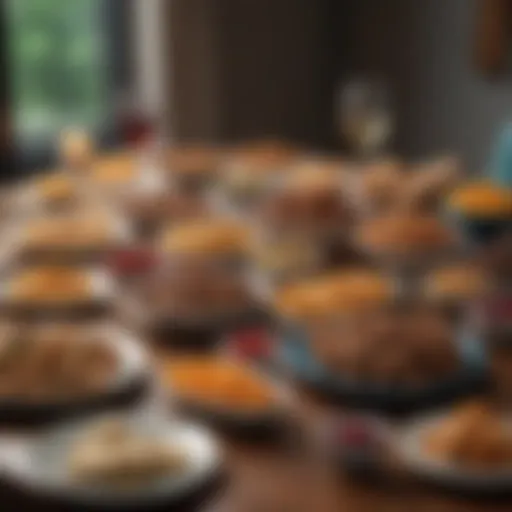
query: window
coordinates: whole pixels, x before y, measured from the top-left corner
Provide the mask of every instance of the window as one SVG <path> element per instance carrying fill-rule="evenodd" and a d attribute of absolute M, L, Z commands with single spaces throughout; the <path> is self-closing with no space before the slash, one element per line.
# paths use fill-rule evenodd
<path fill-rule="evenodd" d="M 108 132 L 116 93 L 128 76 L 121 76 L 125 70 L 127 46 L 118 39 L 126 36 L 125 9 L 129 2 L 124 0 L 7 0 L 6 5 L 8 68 L 11 120 L 17 144 L 32 163 L 42 164 L 42 154 L 48 155 L 58 133 L 66 126 L 78 125 L 87 127 L 96 133 Z"/>

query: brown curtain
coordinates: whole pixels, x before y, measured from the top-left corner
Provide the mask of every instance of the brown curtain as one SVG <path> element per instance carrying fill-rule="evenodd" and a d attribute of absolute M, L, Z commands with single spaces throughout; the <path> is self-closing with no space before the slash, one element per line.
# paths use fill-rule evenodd
<path fill-rule="evenodd" d="M 170 124 L 177 139 L 204 139 L 216 141 L 230 141 L 267 135 L 281 136 L 315 145 L 328 144 L 333 141 L 332 104 L 333 91 L 338 67 L 336 46 L 333 36 L 340 27 L 331 27 L 332 11 L 337 2 L 321 0 L 174 0 L 169 3 L 169 28 L 168 33 L 171 76 L 172 118 Z"/>

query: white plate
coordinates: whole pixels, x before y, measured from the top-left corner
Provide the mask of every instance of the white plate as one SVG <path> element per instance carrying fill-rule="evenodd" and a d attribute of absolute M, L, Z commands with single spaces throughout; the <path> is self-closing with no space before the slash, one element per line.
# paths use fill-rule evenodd
<path fill-rule="evenodd" d="M 98 421 L 98 417 L 84 423 L 74 422 L 65 424 L 32 440 L 27 440 L 10 453 L 5 454 L 2 461 L 3 470 L 7 478 L 32 495 L 49 494 L 55 497 L 83 504 L 107 506 L 114 508 L 122 506 L 135 507 L 160 501 L 171 502 L 192 494 L 217 473 L 221 463 L 221 454 L 217 443 L 209 433 L 198 426 L 155 417 L 151 419 L 142 414 L 138 416 L 130 415 L 122 416 L 142 433 L 160 439 L 164 442 L 183 449 L 186 459 L 186 466 L 181 473 L 170 473 L 141 488 L 119 489 L 99 485 L 83 484 L 74 481 L 67 468 L 67 458 L 72 444 Z"/>
<path fill-rule="evenodd" d="M 512 486 L 512 467 L 494 470 L 481 470 L 462 467 L 444 460 L 434 457 L 424 450 L 424 438 L 426 434 L 445 420 L 448 413 L 437 413 L 424 416 L 413 421 L 399 432 L 395 443 L 400 457 L 407 467 L 415 474 L 439 484 L 460 489 L 488 491 L 506 489 L 510 490 Z"/>

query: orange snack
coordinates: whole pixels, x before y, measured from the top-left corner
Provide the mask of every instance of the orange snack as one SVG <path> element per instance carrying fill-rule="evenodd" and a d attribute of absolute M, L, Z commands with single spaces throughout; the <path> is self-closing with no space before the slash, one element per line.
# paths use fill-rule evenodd
<path fill-rule="evenodd" d="M 455 299 L 469 299 L 477 296 L 489 288 L 489 284 L 483 271 L 474 265 L 465 264 L 459 264 L 440 268 L 435 270 L 427 276 L 426 287 L 426 295 L 434 299 Z"/>
<path fill-rule="evenodd" d="M 25 235 L 26 244 L 31 247 L 83 247 L 92 244 L 100 244 L 107 241 L 111 232 L 109 229 L 108 220 L 99 215 L 89 215 L 91 216 L 66 217 L 62 217 L 42 219 L 37 220 L 28 225 Z"/>
<path fill-rule="evenodd" d="M 425 435 L 425 448 L 432 456 L 463 466 L 484 469 L 506 467 L 512 466 L 512 433 L 498 413 L 487 404 L 482 402 L 470 402 L 458 408 L 437 426 Z"/>
<path fill-rule="evenodd" d="M 276 171 L 290 164 L 296 156 L 297 150 L 292 146 L 282 141 L 276 140 L 263 140 L 256 141 L 240 147 L 233 152 L 230 162 L 232 166 L 244 171 L 258 173 L 264 173 Z"/>
<path fill-rule="evenodd" d="M 449 197 L 448 204 L 453 208 L 470 216 L 473 215 L 479 217 L 491 217 L 512 214 L 512 191 L 484 182 L 478 182 L 465 185 L 458 189 Z"/>
<path fill-rule="evenodd" d="M 183 399 L 200 405 L 215 406 L 228 409 L 243 410 L 255 410 L 265 409 L 272 405 L 275 399 L 274 392 L 268 384 L 248 369 L 225 360 L 212 357 L 192 357 L 190 358 L 181 358 L 171 361 L 167 361 L 163 364 L 162 373 L 164 381 Z"/>
<path fill-rule="evenodd" d="M 375 306 L 381 305 L 388 301 L 393 296 L 393 287 L 391 281 L 378 273 L 365 269 L 351 269 L 339 273 L 321 276 L 287 286 L 276 293 L 275 300 L 277 309 L 286 316 L 298 319 L 317 318 L 319 317 L 358 311 Z"/>
<path fill-rule="evenodd" d="M 185 222 L 164 232 L 162 243 L 163 250 L 176 253 L 207 254 L 226 254 L 243 253 L 248 247 L 248 243 L 246 231 L 243 226 L 229 221 L 205 219 L 191 222 Z"/>
<path fill-rule="evenodd" d="M 10 289 L 11 297 L 18 301 L 46 300 L 47 301 L 63 301 L 79 299 L 90 296 L 91 292 L 90 279 L 88 274 L 82 271 L 70 268 L 50 267 L 39 267 L 25 270 L 16 275 L 12 280 Z"/>
<path fill-rule="evenodd" d="M 115 185 L 124 184 L 134 179 L 136 175 L 137 163 L 133 154 L 128 152 L 124 153 L 119 153 L 107 156 L 95 162 L 92 171 L 92 176 L 93 180 L 102 185 Z"/>
<path fill-rule="evenodd" d="M 168 161 L 170 172 L 180 175 L 198 175 L 214 173 L 217 169 L 220 158 L 221 152 L 218 148 L 198 145 L 194 144 L 172 147 L 168 152 Z"/>
<path fill-rule="evenodd" d="M 58 173 L 53 173 L 37 180 L 35 184 L 38 193 L 44 201 L 53 202 L 65 200 L 73 198 L 77 192 L 72 181 L 68 176 Z"/>
<path fill-rule="evenodd" d="M 389 215 L 371 220 L 362 225 L 359 234 L 359 242 L 366 248 L 374 252 L 393 254 L 415 254 L 427 251 L 449 248 L 455 241 L 450 231 L 434 216 L 416 215 Z"/>
<path fill-rule="evenodd" d="M 293 168 L 286 185 L 291 190 L 298 192 L 305 192 L 310 193 L 315 191 L 332 190 L 340 189 L 342 177 L 342 161 L 335 159 L 319 158 L 315 160 L 307 160 L 299 164 Z"/>

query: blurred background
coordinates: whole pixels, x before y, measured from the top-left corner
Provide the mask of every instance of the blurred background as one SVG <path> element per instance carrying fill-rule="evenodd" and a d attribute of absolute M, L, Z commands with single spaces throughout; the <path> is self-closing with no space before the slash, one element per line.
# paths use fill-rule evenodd
<path fill-rule="evenodd" d="M 128 121 L 133 129 L 142 129 L 144 121 L 158 124 L 176 140 L 195 140 L 224 143 L 264 136 L 280 136 L 315 148 L 334 149 L 345 143 L 337 129 L 335 100 L 341 86 L 359 76 L 385 84 L 393 127 L 392 148 L 405 157 L 420 158 L 432 152 L 453 152 L 461 156 L 471 171 L 485 166 L 490 141 L 512 109 L 512 90 L 508 68 L 512 15 L 507 0 L 386 0 L 85 0 L 4 0 L 2 14 L 3 34 L 0 51 L 3 81 L 1 91 L 5 135 L 2 156 L 10 161 L 2 173 L 9 178 L 52 162 L 51 142 L 62 127 L 74 124 L 90 126 L 107 145 L 119 141 Z"/>
<path fill-rule="evenodd" d="M 132 497 L 182 499 L 180 487 L 196 490 L 183 476 L 195 472 L 195 451 L 212 452 L 203 483 L 225 466 L 231 484 L 209 512 L 419 511 L 511 512 L 510 501 L 498 508 L 465 501 L 475 493 L 492 496 L 512 491 L 512 122 L 512 0 L 2 0 L 0 15 L 0 129 L 1 179 L 21 182 L 0 188 L 0 269 L 0 477 L 24 485 L 16 454 L 5 458 L 6 435 L 25 435 L 1 429 L 14 416 L 59 424 L 70 416 L 94 413 L 97 398 L 113 394 L 151 427 L 125 420 L 76 444 L 87 469 L 75 473 L 75 445 L 55 438 L 25 439 L 26 488 L 20 490 L 36 502 L 53 493 L 114 508 L 109 492 L 136 511 Z M 215 456 L 215 436 L 186 447 L 174 426 L 195 413 L 221 437 L 223 449 Z M 419 479 L 457 491 L 465 500 L 438 497 L 417 485 Z M 28 510 L 4 498 L 2 480 L 0 498 L 5 510 Z M 160 423 L 165 444 L 150 441 Z M 135 357 L 123 331 L 134 334 Z M 100 409 L 119 405 L 98 399 Z M 95 330 L 95 322 L 118 330 Z M 168 439 L 173 448 L 161 462 Z M 27 175 L 47 171 L 40 179 Z"/>

